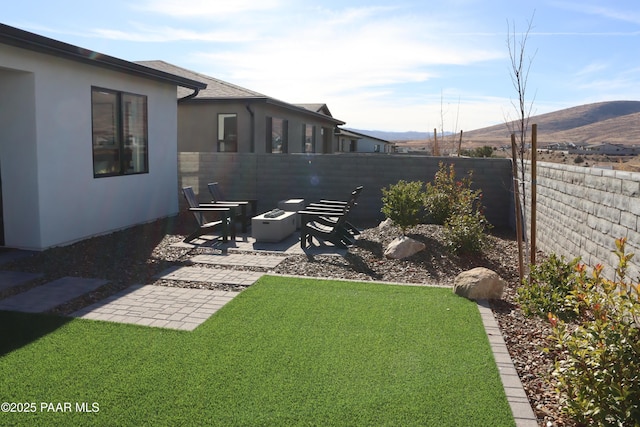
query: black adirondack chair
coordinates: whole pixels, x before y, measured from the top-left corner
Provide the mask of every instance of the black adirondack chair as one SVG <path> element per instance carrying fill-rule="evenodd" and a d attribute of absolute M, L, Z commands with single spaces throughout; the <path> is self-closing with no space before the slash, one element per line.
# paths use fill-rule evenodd
<path fill-rule="evenodd" d="M 320 242 L 330 242 L 335 246 L 341 248 L 347 248 L 355 243 L 353 236 L 345 225 L 349 209 L 345 206 L 340 212 L 336 211 L 331 212 L 331 221 L 328 220 L 326 211 L 318 211 L 308 208 L 297 213 L 301 215 L 301 225 L 300 244 L 303 249 L 307 248 L 312 243 L 313 237 Z"/>
<path fill-rule="evenodd" d="M 312 210 L 318 212 L 325 212 L 324 216 L 316 218 L 316 220 L 324 225 L 331 226 L 337 223 L 339 216 L 333 216 L 337 213 L 341 215 L 346 207 L 348 213 L 357 205 L 357 200 L 363 188 L 364 187 L 360 186 L 352 191 L 350 199 L 347 201 L 337 201 L 321 200 L 320 202 L 312 203 L 307 206 L 306 210 Z M 345 220 L 342 226 L 352 237 L 360 234 L 358 228 L 349 221 Z"/>
<path fill-rule="evenodd" d="M 211 203 L 230 203 L 244 205 L 251 205 L 251 216 L 257 216 L 257 199 L 241 200 L 235 200 L 226 198 L 223 192 L 221 187 L 218 182 L 213 182 L 208 184 L 208 188 L 211 195 L 213 199 Z"/>
<path fill-rule="evenodd" d="M 194 214 L 198 227 L 195 231 L 185 238 L 183 242 L 189 242 L 203 235 L 217 232 L 221 233 L 223 242 L 227 242 L 231 236 L 234 240 L 236 235 L 233 220 L 235 216 L 236 208 L 232 206 L 217 206 L 214 204 L 199 204 L 192 187 L 188 186 L 182 189 L 185 198 L 188 204 L 188 210 Z M 213 216 L 217 219 L 210 221 L 208 218 Z"/>

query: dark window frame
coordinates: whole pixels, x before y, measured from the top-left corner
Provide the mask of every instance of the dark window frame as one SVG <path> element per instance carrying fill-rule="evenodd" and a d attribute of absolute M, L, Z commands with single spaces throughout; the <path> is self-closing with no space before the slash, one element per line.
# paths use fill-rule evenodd
<path fill-rule="evenodd" d="M 149 164 L 148 110 L 148 96 L 139 94 L 100 87 L 92 86 L 91 91 L 92 151 L 93 172 L 94 178 L 100 178 L 118 176 L 148 174 L 150 169 Z M 96 121 L 101 119 L 97 116 L 97 109 L 100 104 L 112 106 L 111 111 L 113 128 L 113 141 L 110 147 L 101 149 L 103 144 L 98 142 L 100 133 L 97 133 L 97 125 Z M 94 101 L 94 93 L 101 93 L 115 96 L 115 103 L 99 103 Z M 142 111 L 132 112 L 130 103 L 125 102 L 126 97 L 142 101 Z M 100 172 L 98 168 L 100 156 L 108 157 L 104 164 L 112 166 L 110 171 Z M 136 148 L 133 142 L 135 127 L 139 127 L 143 142 Z M 136 121 L 129 124 L 127 115 L 132 115 L 136 113 Z M 141 162 L 141 168 L 129 167 L 135 162 Z M 126 126 L 131 128 L 128 135 L 124 135 Z M 108 160 L 111 154 L 116 158 Z"/>
<path fill-rule="evenodd" d="M 266 152 L 272 154 L 284 154 L 288 153 L 288 120 L 278 117 L 266 116 Z M 276 148 L 274 141 L 274 120 L 280 121 L 281 133 L 280 150 L 275 150 Z"/>
<path fill-rule="evenodd" d="M 238 133 L 239 129 L 238 122 L 238 113 L 218 113 L 217 118 L 217 152 L 238 152 Z M 230 134 L 227 132 L 225 119 L 229 119 L 230 118 L 235 118 L 235 134 Z"/>
<path fill-rule="evenodd" d="M 304 123 L 302 126 L 302 153 L 315 153 L 316 149 L 316 126 Z"/>

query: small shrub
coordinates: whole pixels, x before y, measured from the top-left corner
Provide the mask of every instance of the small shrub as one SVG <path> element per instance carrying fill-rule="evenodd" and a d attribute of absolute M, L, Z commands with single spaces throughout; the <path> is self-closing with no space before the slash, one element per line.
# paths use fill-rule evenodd
<path fill-rule="evenodd" d="M 381 210 L 383 214 L 401 228 L 403 235 L 405 235 L 408 229 L 418 224 L 422 220 L 423 206 L 423 183 L 419 181 L 408 182 L 401 180 L 396 184 L 382 189 L 383 196 L 382 199 L 383 206 Z"/>
<path fill-rule="evenodd" d="M 480 211 L 470 213 L 455 214 L 445 222 L 444 236 L 446 245 L 449 250 L 454 253 L 476 253 L 481 251 L 486 239 L 485 231 L 490 226 Z"/>
<path fill-rule="evenodd" d="M 561 403 L 565 412 L 579 423 L 586 425 L 640 426 L 640 332 L 640 285 L 626 281 L 626 265 L 633 255 L 625 253 L 625 239 L 617 239 L 615 252 L 619 260 L 614 281 L 602 277 L 603 265 L 595 265 L 592 274 L 587 274 L 584 264 L 576 264 L 573 276 L 575 287 L 564 300 L 564 304 L 576 313 L 577 325 L 569 326 L 550 311 L 548 318 L 553 327 L 552 342 L 564 357 L 556 362 L 553 374 L 557 389 L 561 394 Z"/>
<path fill-rule="evenodd" d="M 446 166 L 440 161 L 439 169 L 436 173 L 433 181 L 426 184 L 424 204 L 428 218 L 432 223 L 443 225 L 454 213 L 467 212 L 468 208 L 481 194 L 480 190 L 472 191 L 470 187 L 472 174 L 470 171 L 468 176 L 456 182 L 456 176 L 453 164 Z"/>
<path fill-rule="evenodd" d="M 457 181 L 453 164 L 446 166 L 441 162 L 432 183 L 426 183 L 425 200 L 425 207 L 428 217 L 434 224 L 444 224 L 445 244 L 451 252 L 457 253 L 464 252 L 480 252 L 485 241 L 485 232 L 490 226 L 483 213 L 482 198 L 482 190 L 471 190 L 471 172 L 463 179 Z"/>
<path fill-rule="evenodd" d="M 575 286 L 572 276 L 580 259 L 576 258 L 568 263 L 564 257 L 558 257 L 553 253 L 546 259 L 540 263 L 531 267 L 529 284 L 524 283 L 517 290 L 516 300 L 520 305 L 523 312 L 526 316 L 536 316 L 547 318 L 548 313 L 552 312 L 563 321 L 573 319 L 577 316 L 570 308 L 565 306 L 565 300 Z"/>
<path fill-rule="evenodd" d="M 583 157 L 579 156 L 577 156 L 576 158 L 575 156 L 574 163 L 579 164 L 584 162 L 586 160 Z"/>

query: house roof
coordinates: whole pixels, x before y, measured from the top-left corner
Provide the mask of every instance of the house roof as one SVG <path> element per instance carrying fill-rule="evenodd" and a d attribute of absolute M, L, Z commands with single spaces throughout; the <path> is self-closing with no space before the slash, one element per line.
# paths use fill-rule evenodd
<path fill-rule="evenodd" d="M 354 133 L 345 129 L 339 128 L 338 131 L 338 135 L 353 138 L 358 139 L 362 139 L 362 136 L 358 135 L 357 135 Z"/>
<path fill-rule="evenodd" d="M 83 48 L 22 30 L 0 23 L 0 43 L 80 62 L 108 69 L 135 75 L 150 79 L 168 82 L 184 88 L 190 93 L 189 89 L 197 91 L 207 86 L 202 82 L 148 67 Z"/>
<path fill-rule="evenodd" d="M 194 98 L 198 99 L 243 98 L 267 98 L 267 96 L 257 92 L 249 90 L 215 78 L 171 64 L 161 60 L 154 60 L 150 61 L 136 61 L 136 63 L 141 65 L 201 82 L 207 85 L 206 89 L 200 91 Z M 189 92 L 179 87 L 178 98 L 189 95 Z"/>
<path fill-rule="evenodd" d="M 260 101 L 276 105 L 299 113 L 310 114 L 322 119 L 331 121 L 334 125 L 342 125 L 346 123 L 332 117 L 325 104 L 290 104 L 265 95 L 221 80 L 159 60 L 151 61 L 138 61 L 136 63 L 149 67 L 206 83 L 207 87 L 192 98 L 195 101 L 241 100 L 254 101 Z M 188 91 L 178 88 L 178 99 L 188 95 Z M 321 106 L 317 109 L 303 107 L 312 105 Z"/>
<path fill-rule="evenodd" d="M 309 103 L 305 104 L 294 104 L 302 108 L 319 113 L 324 114 L 328 116 L 333 117 L 326 104 L 320 103 Z"/>
<path fill-rule="evenodd" d="M 354 135 L 359 138 L 365 138 L 369 139 L 376 140 L 385 144 L 388 144 L 393 145 L 393 143 L 387 140 L 368 135 L 352 130 L 340 129 L 341 133 L 347 132 L 350 134 Z"/>

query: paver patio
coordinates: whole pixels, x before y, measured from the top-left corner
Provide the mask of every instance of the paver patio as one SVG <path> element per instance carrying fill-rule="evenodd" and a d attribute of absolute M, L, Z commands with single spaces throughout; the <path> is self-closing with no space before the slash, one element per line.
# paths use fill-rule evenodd
<path fill-rule="evenodd" d="M 205 321 L 214 313 L 236 296 L 239 292 L 182 288 L 151 285 L 135 285 L 96 303 L 75 312 L 71 316 L 85 319 L 98 320 L 191 331 Z"/>
<path fill-rule="evenodd" d="M 184 281 L 203 282 L 249 286 L 259 279 L 264 273 L 259 272 L 235 270 L 231 269 L 213 268 L 189 267 L 171 267 L 154 277 L 158 279 Z"/>
<path fill-rule="evenodd" d="M 280 264 L 286 258 L 281 256 L 260 255 L 250 255 L 238 253 L 231 253 L 227 255 L 197 255 L 192 257 L 191 260 L 193 263 L 231 266 L 251 266 L 261 268 L 274 268 Z"/>

